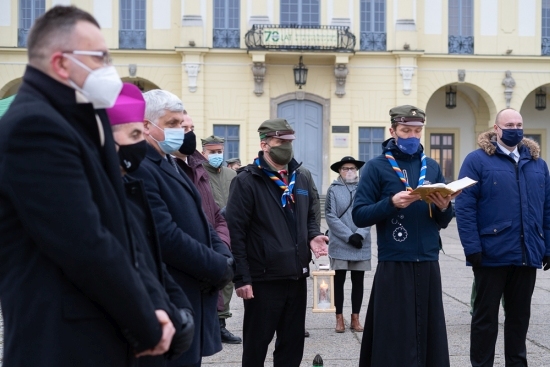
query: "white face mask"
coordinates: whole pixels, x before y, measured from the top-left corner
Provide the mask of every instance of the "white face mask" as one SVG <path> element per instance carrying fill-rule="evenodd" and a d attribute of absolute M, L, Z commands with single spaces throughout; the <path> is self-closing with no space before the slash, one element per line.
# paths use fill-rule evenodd
<path fill-rule="evenodd" d="M 70 85 L 76 90 L 82 93 L 93 105 L 95 109 L 100 109 L 109 108 L 114 105 L 119 94 L 122 89 L 123 84 L 114 66 L 106 66 L 93 70 L 75 58 L 70 55 L 66 54 L 64 55 L 69 58 L 81 67 L 90 72 L 89 73 L 82 88 L 78 87 L 73 81 L 69 79 Z"/>

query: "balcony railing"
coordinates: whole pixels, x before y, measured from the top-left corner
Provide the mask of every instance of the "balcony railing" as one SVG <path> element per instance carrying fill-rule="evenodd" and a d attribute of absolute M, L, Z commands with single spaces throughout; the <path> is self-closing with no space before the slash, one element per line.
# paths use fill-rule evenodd
<path fill-rule="evenodd" d="M 360 45 L 360 49 L 363 51 L 386 51 L 386 32 L 361 32 Z"/>
<path fill-rule="evenodd" d="M 146 49 L 146 30 L 119 30 L 119 49 Z"/>
<path fill-rule="evenodd" d="M 213 40 L 213 48 L 240 48 L 240 29 L 214 29 Z"/>
<path fill-rule="evenodd" d="M 27 39 L 29 31 L 29 29 L 18 28 L 18 47 L 27 47 Z"/>
<path fill-rule="evenodd" d="M 544 55 L 550 55 L 550 38 L 542 38 L 541 49 L 541 54 Z"/>
<path fill-rule="evenodd" d="M 273 49 L 292 50 L 329 50 L 351 52 L 354 50 L 356 42 L 356 36 L 349 31 L 349 27 L 343 26 L 316 26 L 255 24 L 245 35 L 245 44 L 249 50 Z"/>
<path fill-rule="evenodd" d="M 474 48 L 474 40 L 472 36 L 449 36 L 448 47 L 448 52 L 451 54 L 473 54 Z"/>

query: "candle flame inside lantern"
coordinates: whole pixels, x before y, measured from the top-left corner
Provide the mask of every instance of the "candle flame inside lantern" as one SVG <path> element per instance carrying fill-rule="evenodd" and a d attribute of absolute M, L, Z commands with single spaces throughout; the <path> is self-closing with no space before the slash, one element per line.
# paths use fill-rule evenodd
<path fill-rule="evenodd" d="M 320 288 L 324 290 L 328 289 L 328 285 L 323 279 L 320 285 Z"/>

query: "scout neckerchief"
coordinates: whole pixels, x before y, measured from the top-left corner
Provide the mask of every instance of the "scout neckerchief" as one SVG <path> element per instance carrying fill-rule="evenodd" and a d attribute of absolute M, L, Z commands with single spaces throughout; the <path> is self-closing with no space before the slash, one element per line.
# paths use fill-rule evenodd
<path fill-rule="evenodd" d="M 387 151 L 385 154 L 386 158 L 391 165 L 394 171 L 403 184 L 404 184 L 407 191 L 413 191 L 412 187 L 409 184 L 402 171 L 398 165 L 391 151 Z M 423 151 L 421 154 L 421 166 L 419 178 L 417 187 L 423 185 L 425 178 L 427 166 L 426 165 L 426 156 Z M 428 203 L 430 211 L 430 218 L 431 216 L 431 205 Z"/>
<path fill-rule="evenodd" d="M 296 171 L 293 172 L 290 178 L 289 184 L 287 185 L 277 176 L 272 172 L 261 166 L 260 162 L 258 157 L 254 162 L 258 167 L 260 169 L 280 188 L 283 192 L 281 199 L 281 203 L 284 208 L 289 201 L 295 202 L 294 200 L 294 196 L 292 192 L 295 184 Z"/>

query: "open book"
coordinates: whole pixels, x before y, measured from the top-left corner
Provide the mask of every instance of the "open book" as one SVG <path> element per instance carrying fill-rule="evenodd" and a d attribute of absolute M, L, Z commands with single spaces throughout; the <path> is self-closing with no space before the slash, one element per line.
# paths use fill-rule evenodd
<path fill-rule="evenodd" d="M 419 186 L 411 193 L 419 194 L 424 201 L 431 202 L 426 196 L 435 192 L 439 192 L 444 197 L 454 193 L 477 183 L 477 181 L 473 180 L 468 177 L 463 178 L 452 182 L 448 184 L 440 183 Z"/>

